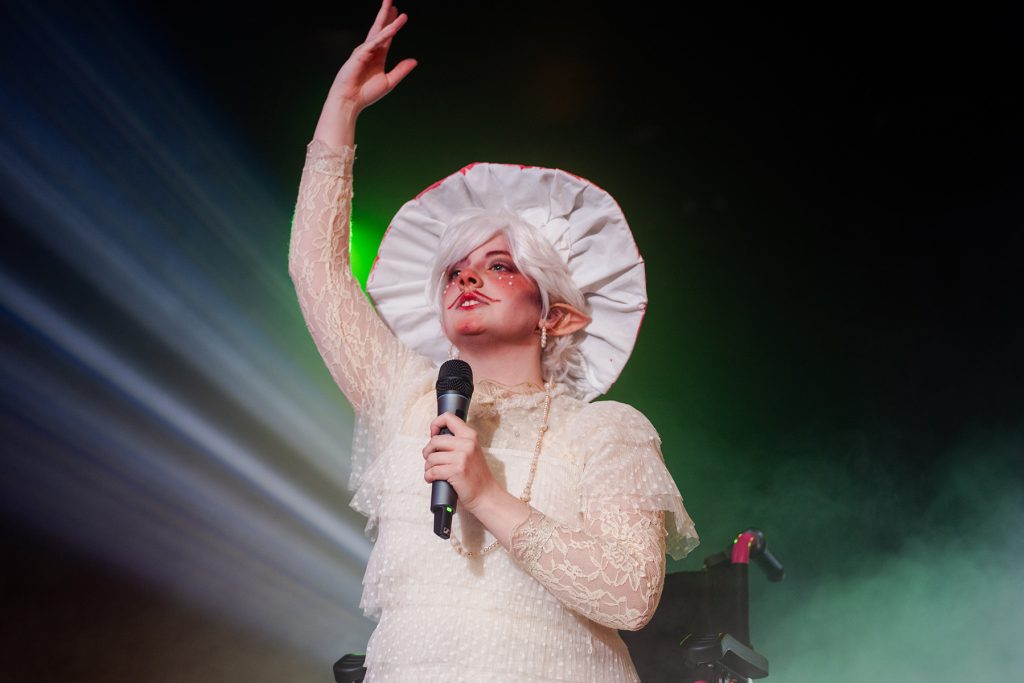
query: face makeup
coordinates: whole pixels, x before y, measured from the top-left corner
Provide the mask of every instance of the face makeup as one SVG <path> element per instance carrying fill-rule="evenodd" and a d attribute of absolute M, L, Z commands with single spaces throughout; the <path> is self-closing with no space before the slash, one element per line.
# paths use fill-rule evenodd
<path fill-rule="evenodd" d="M 526 343 L 534 337 L 540 313 L 540 298 L 536 286 L 531 279 L 520 272 L 514 262 L 506 236 L 500 232 L 455 264 L 448 270 L 448 282 L 442 293 L 443 313 L 442 324 L 450 339 L 458 345 L 460 337 L 485 335 L 497 342 Z"/>

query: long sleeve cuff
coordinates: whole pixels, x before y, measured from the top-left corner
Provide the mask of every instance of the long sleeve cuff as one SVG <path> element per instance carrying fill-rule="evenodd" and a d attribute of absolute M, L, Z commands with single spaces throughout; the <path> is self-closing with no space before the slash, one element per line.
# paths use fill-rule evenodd
<path fill-rule="evenodd" d="M 356 148 L 347 146 L 336 149 L 319 140 L 315 139 L 307 147 L 305 169 L 327 175 L 351 179 L 355 157 Z"/>

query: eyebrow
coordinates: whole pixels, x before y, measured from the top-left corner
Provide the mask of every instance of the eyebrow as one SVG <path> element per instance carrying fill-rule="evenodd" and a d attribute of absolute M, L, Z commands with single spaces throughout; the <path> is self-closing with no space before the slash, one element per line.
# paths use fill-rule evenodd
<path fill-rule="evenodd" d="M 485 258 L 489 258 L 493 256 L 499 255 L 503 255 L 507 256 L 511 258 L 510 252 L 503 250 L 493 250 L 495 251 L 490 251 L 485 254 Z M 449 269 L 462 266 L 468 261 L 468 256 L 452 264 Z"/>

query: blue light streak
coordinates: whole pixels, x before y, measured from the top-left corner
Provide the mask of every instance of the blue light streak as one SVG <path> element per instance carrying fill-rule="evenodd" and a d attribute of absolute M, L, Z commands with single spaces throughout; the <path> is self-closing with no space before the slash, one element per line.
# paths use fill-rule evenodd
<path fill-rule="evenodd" d="M 346 649 L 362 649 L 371 626 L 359 613 L 360 579 L 369 551 L 361 517 L 346 508 L 352 413 L 328 377 L 305 331 L 287 274 L 286 247 L 291 208 L 268 200 L 274 194 L 240 144 L 149 49 L 134 37 L 134 28 L 100 5 L 85 9 L 73 20 L 26 3 L 11 7 L 0 74 L 2 210 L 17 223 L 19 242 L 33 254 L 6 252 L 0 266 L 0 301 L 4 352 L 0 370 L 4 449 L 1 505 L 7 512 L 95 557 L 138 575 L 212 612 L 327 659 Z"/>

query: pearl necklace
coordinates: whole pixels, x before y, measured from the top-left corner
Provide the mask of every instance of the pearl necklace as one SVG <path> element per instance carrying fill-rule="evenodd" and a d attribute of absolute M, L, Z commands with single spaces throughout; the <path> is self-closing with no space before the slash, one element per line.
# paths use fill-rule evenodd
<path fill-rule="evenodd" d="M 544 438 L 547 431 L 552 398 L 551 393 L 551 381 L 544 383 L 545 398 L 542 422 L 537 438 L 533 458 L 531 464 L 527 482 L 519 499 L 525 503 L 529 503 L 532 496 L 532 490 Z M 452 546 L 459 555 L 470 558 L 485 556 L 497 548 L 501 543 L 496 540 L 479 551 L 466 550 L 457 539 L 455 534 L 451 534 L 450 539 Z"/>

